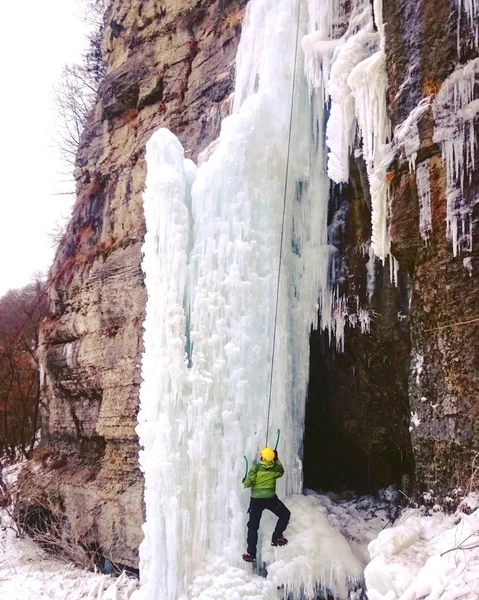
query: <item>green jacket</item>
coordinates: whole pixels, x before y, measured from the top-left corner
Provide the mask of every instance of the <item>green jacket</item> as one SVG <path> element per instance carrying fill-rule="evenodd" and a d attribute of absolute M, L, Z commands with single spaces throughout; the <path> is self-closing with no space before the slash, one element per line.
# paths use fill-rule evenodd
<path fill-rule="evenodd" d="M 251 498 L 270 498 L 275 496 L 276 484 L 276 479 L 281 477 L 284 473 L 284 469 L 279 459 L 272 462 L 260 461 L 251 468 L 244 482 L 244 487 L 251 488 Z"/>

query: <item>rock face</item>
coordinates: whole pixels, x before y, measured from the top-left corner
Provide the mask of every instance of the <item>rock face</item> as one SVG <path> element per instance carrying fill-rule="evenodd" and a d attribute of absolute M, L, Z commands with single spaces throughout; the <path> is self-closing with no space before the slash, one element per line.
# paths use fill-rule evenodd
<path fill-rule="evenodd" d="M 391 286 L 386 272 L 376 266 L 376 288 L 370 300 L 363 296 L 366 285 L 365 260 L 359 249 L 369 238 L 370 207 L 367 200 L 367 185 L 354 168 L 348 185 L 336 194 L 348 207 L 342 240 L 333 240 L 338 249 L 342 291 L 350 302 L 356 295 L 375 315 L 370 332 L 360 336 L 355 329 L 347 333 L 344 352 L 338 354 L 323 334 L 312 332 L 310 378 L 305 437 L 305 485 L 318 489 L 355 489 L 366 494 L 394 481 L 421 496 L 425 491 L 434 502 L 461 495 L 477 485 L 479 357 L 479 305 L 478 264 L 479 174 L 473 148 L 477 148 L 479 120 L 474 102 L 478 99 L 477 20 L 463 5 L 461 13 L 447 0 L 431 3 L 413 0 L 383 0 L 388 84 L 387 105 L 394 133 L 392 143 L 396 155 L 388 173 L 391 249 L 399 265 L 397 286 Z"/>
<path fill-rule="evenodd" d="M 108 8 L 103 46 L 108 71 L 99 91 L 99 99 L 83 135 L 76 163 L 77 199 L 72 220 L 57 253 L 50 275 L 54 280 L 49 292 L 50 314 L 42 326 L 40 351 L 43 412 L 42 421 L 44 453 L 50 460 L 37 461 L 31 469 L 32 486 L 46 487 L 49 495 L 59 496 L 74 535 L 84 542 L 100 548 L 100 553 L 114 562 L 136 568 L 143 516 L 142 498 L 143 482 L 137 461 L 138 447 L 135 431 L 142 347 L 142 323 L 146 298 L 140 265 L 143 232 L 142 194 L 145 178 L 144 147 L 152 131 L 163 124 L 176 133 L 193 159 L 218 135 L 220 121 L 228 112 L 244 2 L 179 0 L 162 2 L 147 0 L 133 3 L 116 0 Z"/>
<path fill-rule="evenodd" d="M 404 270 L 412 276 L 411 311 L 411 362 L 409 370 L 409 395 L 414 421 L 411 425 L 418 492 L 432 491 L 438 498 L 460 487 L 464 493 L 472 483 L 473 463 L 479 447 L 479 408 L 477 400 L 479 385 L 479 361 L 478 208 L 479 176 L 476 161 L 468 155 L 468 144 L 473 137 L 477 148 L 478 116 L 460 113 L 478 96 L 475 60 L 479 53 L 474 41 L 474 23 L 463 7 L 460 14 L 445 0 L 432 3 L 409 0 L 385 0 L 384 5 L 388 78 L 388 104 L 393 127 L 399 126 L 422 101 L 424 107 L 417 119 L 418 148 L 415 171 L 410 171 L 406 150 L 399 150 L 390 175 L 392 249 Z M 451 150 L 441 143 L 442 131 L 456 143 L 456 160 L 464 165 L 456 178 L 446 164 Z M 476 83 L 470 97 L 462 97 L 454 82 L 466 82 L 463 69 L 466 65 Z M 454 243 L 454 219 L 458 224 L 458 243 Z M 430 203 L 429 225 L 423 222 Z M 463 191 L 459 179 L 464 176 Z M 447 221 L 453 219 L 448 231 Z M 461 138 L 464 128 L 469 131 Z"/>
<path fill-rule="evenodd" d="M 331 224 L 339 214 L 345 215 L 343 230 L 329 237 L 336 248 L 335 270 L 339 275 L 338 284 L 352 314 L 356 313 L 358 304 L 373 316 L 368 332 L 359 327 L 347 328 L 343 350 L 338 351 L 328 332 L 313 331 L 311 335 L 310 376 L 307 405 L 304 447 L 304 484 L 309 488 L 339 492 L 350 490 L 363 494 L 374 494 L 379 490 L 392 484 L 403 485 L 413 476 L 413 459 L 410 445 L 408 383 L 410 346 L 409 331 L 409 292 L 411 283 L 407 272 L 399 270 L 396 283 L 391 282 L 389 261 L 384 265 L 370 258 L 369 247 L 371 235 L 371 202 L 364 163 L 354 158 L 351 165 L 351 176 L 348 185 L 334 189 L 331 199 Z"/>
<path fill-rule="evenodd" d="M 389 265 L 375 265 L 375 294 L 368 292 L 369 258 L 364 251 L 371 234 L 367 177 L 360 159 L 352 158 L 350 182 L 331 194 L 331 224 L 339 202 L 348 204 L 341 238 L 331 240 L 338 248 L 337 269 L 342 275 L 341 290 L 353 302 L 356 297 L 378 315 L 369 333 L 351 332 L 346 338 L 344 352 L 338 353 L 322 333 L 312 332 L 311 376 L 305 434 L 305 484 L 311 487 L 341 491 L 344 487 L 367 493 L 410 476 L 418 492 L 433 490 L 439 497 L 458 487 L 467 488 L 478 449 L 479 321 L 478 266 L 479 174 L 465 142 L 459 153 L 467 164 L 461 195 L 456 194 L 461 177 L 446 170 L 448 151 L 441 132 L 477 140 L 477 118 L 453 103 L 449 95 L 466 64 L 473 65 L 478 52 L 471 34 L 475 25 L 467 13 L 451 9 L 450 0 L 384 0 L 389 114 L 394 129 L 404 124 L 412 112 L 415 116 L 406 127 L 414 152 L 397 130 L 393 142 L 396 156 L 388 174 L 392 251 L 399 264 L 397 283 L 390 282 Z M 172 129 L 193 159 L 218 135 L 220 119 L 228 113 L 234 75 L 234 60 L 246 1 L 216 0 L 114 0 L 107 11 L 103 49 L 108 69 L 77 156 L 77 201 L 67 234 L 59 248 L 51 273 L 50 314 L 41 327 L 43 457 L 30 467 L 32 483 L 58 499 L 75 535 L 116 563 L 136 567 L 143 518 L 142 477 L 138 467 L 136 429 L 145 293 L 140 265 L 143 231 L 142 196 L 145 178 L 144 147 L 153 130 L 162 125 Z M 473 68 L 473 91 L 477 97 L 477 77 Z"/>

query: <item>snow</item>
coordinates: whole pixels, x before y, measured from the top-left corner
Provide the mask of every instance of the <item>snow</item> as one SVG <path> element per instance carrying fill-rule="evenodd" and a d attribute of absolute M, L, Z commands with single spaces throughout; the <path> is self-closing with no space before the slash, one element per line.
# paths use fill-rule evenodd
<path fill-rule="evenodd" d="M 329 497 L 311 492 L 307 494 L 287 497 L 287 504 L 293 515 L 287 530 L 289 545 L 279 548 L 270 547 L 270 538 L 276 518 L 266 511 L 261 522 L 258 550 L 258 566 L 256 572 L 248 564 L 234 564 L 223 557 L 210 558 L 201 566 L 187 592 L 187 597 L 192 600 L 232 599 L 267 600 L 287 597 L 290 593 L 294 598 L 316 599 L 318 590 L 335 590 L 336 598 L 355 598 L 356 591 L 362 588 L 364 566 L 368 562 L 367 545 L 387 523 L 385 504 L 378 507 L 367 497 L 351 502 L 334 503 Z"/>
<path fill-rule="evenodd" d="M 285 501 L 293 513 L 288 531 L 289 545 L 273 549 L 268 542 L 275 522 L 272 515 L 265 513 L 261 522 L 258 569 L 254 571 L 250 565 L 233 563 L 224 556 L 205 561 L 188 589 L 188 600 L 271 600 L 288 597 L 317 598 L 310 587 L 319 568 L 325 566 L 321 589 L 335 588 L 337 600 L 359 600 L 363 585 L 363 569 L 368 600 L 473 600 L 479 596 L 479 493 L 471 493 L 463 500 L 455 514 L 446 514 L 434 506 L 428 515 L 425 509 L 406 509 L 392 527 L 389 520 L 391 506 L 386 501 L 394 501 L 397 494 L 391 487 L 381 493 L 384 502 L 377 504 L 368 496 L 345 502 L 307 491 L 305 496 L 290 496 Z M 142 597 L 137 590 L 138 582 L 123 575 L 116 579 L 110 576 L 87 572 L 55 559 L 40 549 L 28 538 L 17 538 L 7 515 L 2 511 L 0 535 L 0 597 L 18 600 L 132 600 Z"/>
<path fill-rule="evenodd" d="M 479 515 L 477 495 L 472 493 L 455 515 L 446 515 L 439 511 L 425 517 L 423 510 L 413 509 L 405 511 L 395 526 L 384 530 L 379 534 L 378 538 L 370 543 L 368 548 L 372 559 L 365 570 L 368 600 L 475 600 L 479 595 Z M 475 511 L 470 514 L 464 514 L 461 509 L 467 512 Z"/>
<path fill-rule="evenodd" d="M 52 557 L 35 545 L 30 538 L 17 538 L 8 515 L 2 509 L 0 532 L 0 597 L 10 600 L 94 600 L 129 600 L 138 587 L 138 581 L 123 574 L 118 578 L 82 570 Z"/>
<path fill-rule="evenodd" d="M 473 270 L 472 257 L 465 257 L 463 260 L 463 264 L 466 269 L 469 273 L 469 276 L 472 276 Z"/>
<path fill-rule="evenodd" d="M 419 354 L 415 354 L 412 358 L 411 365 L 411 371 L 413 376 L 415 376 L 415 383 L 419 390 L 421 387 L 421 379 L 424 369 L 424 356 Z"/>
<path fill-rule="evenodd" d="M 416 428 L 421 424 L 421 420 L 419 419 L 418 414 L 417 412 L 411 412 L 411 417 L 409 431 L 411 431 L 415 428 Z"/>

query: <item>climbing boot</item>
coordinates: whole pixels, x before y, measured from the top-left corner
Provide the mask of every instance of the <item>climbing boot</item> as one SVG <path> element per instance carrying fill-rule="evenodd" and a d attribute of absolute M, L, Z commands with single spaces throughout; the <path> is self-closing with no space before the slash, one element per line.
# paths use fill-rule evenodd
<path fill-rule="evenodd" d="M 288 545 L 288 540 L 286 538 L 282 537 L 275 539 L 273 538 L 271 542 L 271 546 L 285 546 L 287 543 Z"/>
<path fill-rule="evenodd" d="M 246 553 L 242 555 L 242 559 L 246 562 L 252 563 L 256 563 L 256 558 L 247 553 Z"/>

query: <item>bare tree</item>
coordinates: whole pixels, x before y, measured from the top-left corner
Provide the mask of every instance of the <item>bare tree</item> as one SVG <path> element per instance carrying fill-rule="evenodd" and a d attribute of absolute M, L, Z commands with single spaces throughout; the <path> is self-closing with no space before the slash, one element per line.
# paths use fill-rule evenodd
<path fill-rule="evenodd" d="M 60 244 L 64 239 L 66 235 L 69 222 L 70 222 L 71 214 L 62 214 L 55 222 L 52 228 L 47 233 L 52 248 L 56 250 Z"/>
<path fill-rule="evenodd" d="M 109 0 L 81 0 L 85 7 L 85 21 L 88 32 L 88 48 L 79 64 L 64 65 L 59 82 L 54 91 L 54 97 L 55 109 L 58 116 L 58 145 L 61 156 L 70 170 L 74 166 L 76 156 L 82 133 L 89 115 L 96 101 L 98 87 L 104 75 L 105 71 L 101 50 L 101 41 L 104 27 L 103 16 Z"/>
<path fill-rule="evenodd" d="M 60 81 L 55 90 L 55 106 L 59 119 L 59 148 L 62 158 L 70 165 L 74 165 L 77 151 L 83 129 L 96 97 L 96 90 L 88 79 L 86 70 L 83 65 L 64 65 Z"/>
<path fill-rule="evenodd" d="M 46 315 L 47 307 L 44 281 L 39 279 L 20 290 L 11 290 L 0 299 L 0 453 L 12 459 L 20 452 L 26 457 L 33 447 L 37 426 L 39 403 L 39 388 L 38 365 L 36 351 L 38 343 L 37 328 L 38 322 Z"/>
<path fill-rule="evenodd" d="M 102 39 L 104 30 L 104 16 L 110 0 L 85 0 L 87 8 L 85 15 L 86 24 L 89 29 L 89 47 L 84 57 L 85 66 L 97 87 L 105 75 L 106 67 L 103 60 L 101 48 Z"/>

